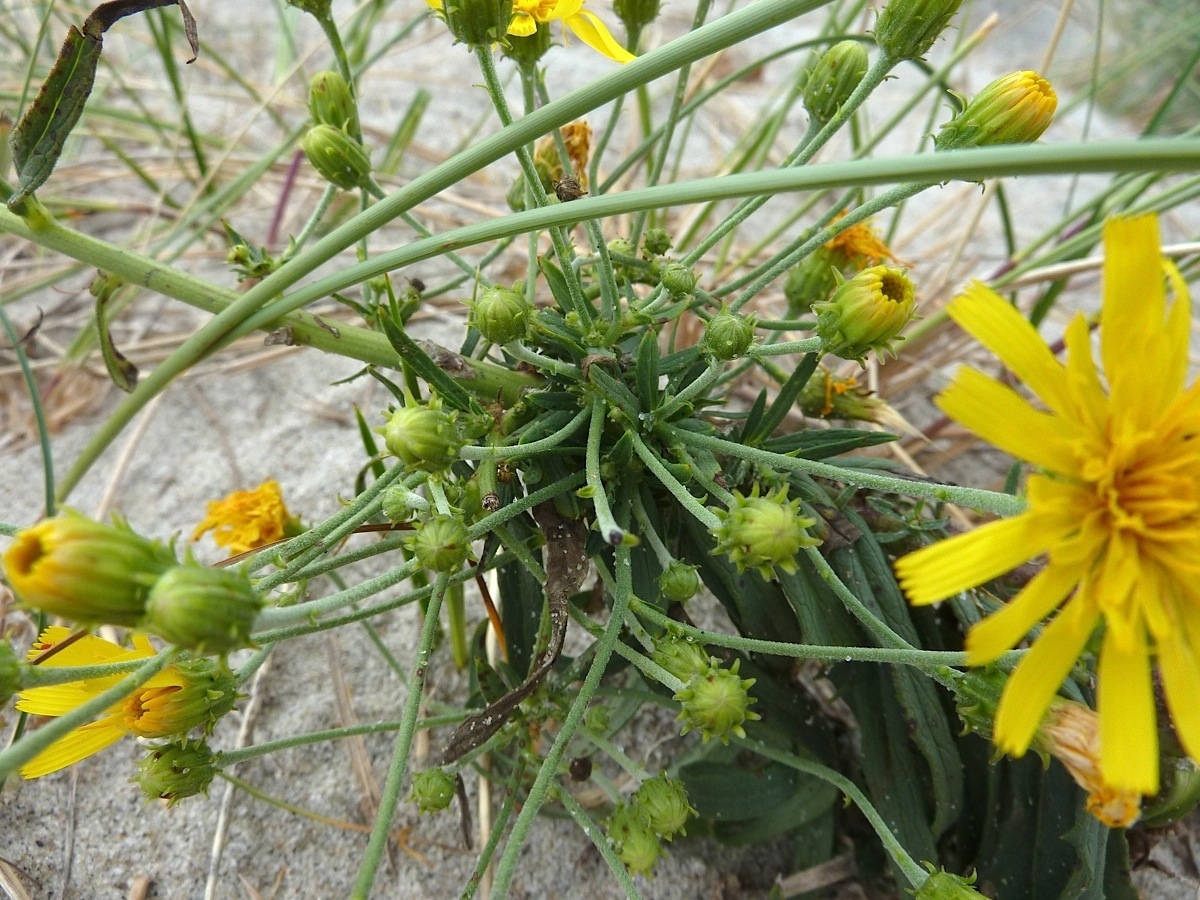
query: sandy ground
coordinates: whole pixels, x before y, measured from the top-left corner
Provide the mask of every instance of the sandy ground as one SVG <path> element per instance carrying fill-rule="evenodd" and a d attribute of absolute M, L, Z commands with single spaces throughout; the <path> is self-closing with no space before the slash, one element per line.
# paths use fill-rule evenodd
<path fill-rule="evenodd" d="M 239 792 L 215 784 L 210 798 L 177 805 L 146 804 L 128 780 L 140 751 L 131 740 L 64 772 L 29 783 L 12 778 L 0 793 L 0 858 L 14 866 L 31 897 L 94 897 L 203 897 L 222 811 L 226 811 L 227 843 L 211 873 L 215 897 L 332 897 L 346 894 L 367 839 L 361 831 L 315 823 Z M 273 476 L 282 483 L 289 506 L 310 522 L 334 513 L 363 460 L 353 424 L 353 405 L 374 416 L 386 399 L 368 383 L 333 384 L 359 368 L 352 362 L 300 349 L 261 360 L 246 349 L 205 365 L 172 388 L 119 439 L 70 499 L 84 511 L 120 511 L 139 530 L 159 536 L 191 532 L 209 499 Z M 278 649 L 237 713 L 222 720 L 213 743 L 223 749 L 241 740 L 252 743 L 345 723 L 334 689 L 343 678 L 358 722 L 397 718 L 405 688 L 356 628 L 289 642 Z M 470 57 L 431 26 L 387 59 L 363 87 L 365 123 L 385 127 L 404 110 L 419 85 L 434 91 L 433 127 L 421 130 L 419 150 L 432 157 L 460 141 L 487 111 L 482 91 L 461 81 Z M 704 840 L 677 840 L 651 880 L 637 879 L 646 898 L 759 897 L 788 864 L 783 846 L 770 845 L 743 852 Z M 347 741 L 286 752 L 237 767 L 235 774 L 268 794 L 355 826 L 364 821 Z M 377 881 L 379 896 L 414 898 L 456 896 L 469 876 L 476 856 L 462 848 L 454 816 L 417 817 L 412 805 L 402 805 L 395 824 L 405 840 Z M 511 895 L 534 898 L 599 898 L 621 896 L 587 837 L 561 821 L 543 818 L 534 827 Z M 982 49 L 969 91 L 1002 71 L 1037 65 L 1055 12 L 1051 5 L 1009 3 L 1010 14 Z M 245 45 L 246 30 L 271 29 L 275 14 L 269 5 L 196 4 L 202 39 L 269 80 L 271 62 Z M 36 520 L 43 501 L 38 448 L 27 444 L 0 452 L 0 518 L 20 524 Z M 978 190 L 952 185 L 913 209 L 912 243 L 901 251 L 913 260 L 945 248 L 942 234 L 963 209 L 973 210 Z M 108 390 L 54 436 L 54 461 L 62 472 L 119 397 Z M 77 314 L 86 277 L 76 276 L 11 311 L 26 326 L 40 307 L 49 313 L 46 331 Z M 253 127 L 238 106 L 220 102 L 211 73 L 198 69 L 194 112 L 203 128 Z M 403 667 L 410 666 L 417 629 L 416 610 L 403 609 L 376 619 L 380 635 Z M 721 101 L 733 127 L 694 135 L 711 153 L 752 116 L 765 88 L 756 84 Z M 557 94 L 602 70 L 579 46 L 550 53 L 550 81 Z M 1146 886 L 1150 897 L 1199 888 L 1185 841 L 1158 866 L 1168 874 Z M 147 331 L 192 329 L 204 318 L 146 297 L 134 313 Z M 660 764 L 665 750 L 655 742 L 675 733 L 669 720 L 649 718 L 625 750 Z M 978 246 L 944 277 L 951 282 L 992 268 L 992 225 L 985 223 Z M 421 318 L 418 331 L 449 345 L 456 344 L 461 326 L 452 310 Z M 442 654 L 431 675 L 433 697 L 453 702 L 465 684 Z M 1048 218 L 1041 192 L 1014 192 L 1023 234 Z M 389 735 L 362 741 L 377 783 L 382 782 L 390 755 Z M 246 219 L 257 227 L 274 203 L 277 179 L 254 192 L 262 207 Z M 302 116 L 302 95 L 294 79 L 278 101 L 293 120 Z M 806 36 L 806 26 L 794 23 L 763 38 L 772 47 Z M 230 283 L 211 263 L 220 252 L 210 243 L 208 259 L 193 259 L 188 267 Z M 130 36 L 114 35 L 113 53 L 146 54 Z M 1072 25 L 1076 39 L 1091 27 L 1090 4 L 1083 4 Z M 1078 112 L 1067 114 L 1061 134 L 1076 134 L 1084 126 Z M 678 27 L 683 13 L 670 9 L 663 31 Z M 295 229 L 304 211 L 295 204 L 284 230 Z M 430 214 L 465 215 L 451 205 L 429 209 Z M 104 150 L 89 146 L 86 159 L 103 159 Z M 507 173 L 497 167 L 489 176 L 502 185 Z M 90 395 L 94 383 L 84 378 L 77 390 Z M 1095 122 L 1093 134 L 1120 128 Z M 211 545 L 201 544 L 202 556 L 217 558 Z M 916 406 L 901 411 L 919 420 Z"/>

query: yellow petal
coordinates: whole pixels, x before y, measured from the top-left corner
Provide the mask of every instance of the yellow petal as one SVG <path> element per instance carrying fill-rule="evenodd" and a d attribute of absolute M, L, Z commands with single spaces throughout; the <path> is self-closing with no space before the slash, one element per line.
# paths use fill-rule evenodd
<path fill-rule="evenodd" d="M 1099 437 L 1107 426 L 1109 403 L 1108 397 L 1100 379 L 1093 355 L 1090 329 L 1087 320 L 1082 313 L 1077 313 L 1068 324 L 1064 337 L 1067 354 L 1067 377 L 1073 404 L 1072 420 L 1080 425 L 1088 427 Z"/>
<path fill-rule="evenodd" d="M 1090 624 L 1077 615 L 1064 614 L 1081 601 L 1077 599 L 1068 605 L 1064 611 L 1054 618 L 1018 665 L 1006 685 L 998 708 L 995 722 L 994 741 L 1003 752 L 1018 757 L 1024 754 L 1039 726 L 1048 705 L 1077 659 L 1089 637 L 1097 617 L 1093 616 Z"/>
<path fill-rule="evenodd" d="M 1097 705 L 1101 721 L 1101 769 L 1105 782 L 1113 787 L 1154 795 L 1158 790 L 1158 743 L 1148 651 L 1139 628 L 1137 641 L 1118 640 L 1111 631 L 1106 633 L 1099 660 Z"/>
<path fill-rule="evenodd" d="M 1079 467 L 1072 448 L 1070 423 L 1059 417 L 1037 410 L 1014 390 L 970 368 L 961 368 L 952 382 L 936 399 L 937 406 L 949 416 L 998 449 L 1048 470 L 1060 473 L 1072 473 Z"/>
<path fill-rule="evenodd" d="M 987 664 L 1014 647 L 1036 625 L 1058 606 L 1077 583 L 1079 578 L 1078 570 L 1072 567 L 1050 565 L 1034 577 L 1021 592 L 1002 608 L 971 629 L 966 640 L 967 662 L 971 666 Z"/>
<path fill-rule="evenodd" d="M 529 37 L 536 33 L 538 25 L 536 20 L 531 16 L 525 13 L 515 12 L 507 30 L 507 34 L 522 37 Z"/>
<path fill-rule="evenodd" d="M 994 353 L 1053 411 L 1061 415 L 1070 409 L 1064 368 L 1054 357 L 1033 326 L 1005 299 L 981 283 L 975 282 L 947 305 L 946 311 L 956 323 Z"/>
<path fill-rule="evenodd" d="M 564 24 L 587 45 L 608 58 L 620 63 L 625 63 L 637 58 L 619 44 L 601 20 L 593 14 L 585 10 L 580 11 L 564 19 Z"/>
<path fill-rule="evenodd" d="M 1182 635 L 1177 633 L 1158 643 L 1158 661 L 1167 702 L 1176 732 L 1186 752 L 1193 758 L 1200 758 L 1200 661 Z"/>
<path fill-rule="evenodd" d="M 61 770 L 113 744 L 126 734 L 119 715 L 114 715 L 74 730 L 55 742 L 23 766 L 19 771 L 24 778 L 32 779 Z"/>
<path fill-rule="evenodd" d="M 1104 227 L 1103 301 L 1101 316 L 1101 354 L 1114 408 L 1123 412 L 1146 411 L 1146 393 L 1159 374 L 1157 364 L 1151 365 L 1145 355 L 1163 328 L 1165 308 L 1165 292 L 1162 274 L 1161 252 L 1157 219 L 1153 214 L 1130 218 L 1118 217 L 1107 220 Z M 1148 424 L 1157 416 L 1152 416 L 1140 424 Z"/>
<path fill-rule="evenodd" d="M 895 562 L 895 570 L 900 583 L 911 603 L 918 605 L 936 602 L 997 577 L 1045 550 L 1059 538 L 1058 534 L 1047 531 L 1039 519 L 1027 513 L 1013 518 L 990 523 L 970 532 L 950 538 L 908 554 Z"/>

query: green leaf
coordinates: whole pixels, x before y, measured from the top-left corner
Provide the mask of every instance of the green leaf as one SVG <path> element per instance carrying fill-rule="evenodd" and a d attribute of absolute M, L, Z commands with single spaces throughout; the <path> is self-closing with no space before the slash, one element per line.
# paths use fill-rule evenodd
<path fill-rule="evenodd" d="M 650 328 L 647 328 L 638 347 L 636 359 L 635 380 L 642 410 L 654 410 L 659 404 L 659 349 L 657 332 Z"/>
<path fill-rule="evenodd" d="M 877 432 L 854 429 L 838 429 L 820 430 L 807 429 L 765 440 L 762 449 L 812 460 L 819 460 L 856 450 L 895 441 L 897 436 L 884 432 Z"/>
<path fill-rule="evenodd" d="M 385 474 L 386 468 L 383 462 L 375 458 L 378 454 L 378 448 L 374 438 L 374 434 L 358 406 L 355 403 L 354 412 L 357 426 L 366 456 L 374 461 L 370 463 L 370 470 L 377 480 Z M 362 487 L 357 491 L 361 493 Z"/>
<path fill-rule="evenodd" d="M 544 604 L 544 595 L 541 583 L 519 562 L 515 561 L 500 568 L 497 573 L 501 611 L 508 651 L 508 661 L 523 679 L 531 670 Z M 521 518 L 510 521 L 509 529 L 517 540 L 525 540 L 531 536 L 531 529 Z M 535 549 L 532 556 L 540 562 L 541 552 Z"/>
<path fill-rule="evenodd" d="M 574 307 L 570 290 L 567 282 L 560 268 L 552 261 L 545 257 L 538 256 L 538 263 L 539 268 L 546 280 L 560 310 L 571 311 Z"/>
<path fill-rule="evenodd" d="M 389 318 L 380 317 L 387 338 L 402 360 L 417 375 L 433 387 L 445 403 L 453 409 L 478 415 L 486 415 L 485 410 L 468 392 L 434 362 L 404 330 Z"/>

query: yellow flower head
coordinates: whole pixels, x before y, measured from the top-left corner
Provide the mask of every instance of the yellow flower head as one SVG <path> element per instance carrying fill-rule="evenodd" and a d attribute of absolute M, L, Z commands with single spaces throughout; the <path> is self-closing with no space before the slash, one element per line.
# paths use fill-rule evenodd
<path fill-rule="evenodd" d="M 206 517 L 195 529 L 191 539 L 195 541 L 211 530 L 214 541 L 234 555 L 253 550 L 297 533 L 298 520 L 291 516 L 284 503 L 279 484 L 272 479 L 251 490 L 236 491 L 222 499 L 208 503 Z"/>
<path fill-rule="evenodd" d="M 169 737 L 202 725 L 207 726 L 232 708 L 235 697 L 232 677 L 219 672 L 212 662 L 202 660 L 186 665 L 166 667 L 125 698 L 112 706 L 102 718 L 72 731 L 29 761 L 20 771 L 24 778 L 35 778 L 63 769 L 113 744 L 129 733 L 143 737 Z M 116 675 L 24 690 L 18 697 L 16 709 L 33 715 L 54 717 L 64 715 L 116 684 L 124 675 Z M 133 650 L 87 634 L 45 660 L 45 667 L 79 666 L 131 661 L 151 657 L 156 653 L 145 634 L 133 634 Z M 31 661 L 65 640 L 71 633 L 71 629 L 55 626 L 46 629 L 28 652 Z"/>
<path fill-rule="evenodd" d="M 636 57 L 618 43 L 602 21 L 593 14 L 583 9 L 584 0 L 513 0 L 513 18 L 508 30 L 509 35 L 528 37 L 535 33 L 539 24 L 547 24 L 553 21 L 561 21 L 566 29 L 573 33 L 585 44 L 608 58 L 621 63 L 629 62 Z"/>
<path fill-rule="evenodd" d="M 1200 383 L 1185 387 L 1191 307 L 1185 282 L 1161 254 L 1156 217 L 1110 219 L 1104 230 L 1105 263 L 1099 349 L 1104 378 L 1093 357 L 1087 320 L 1078 314 L 1066 331 L 1067 361 L 1060 363 L 1014 306 L 978 282 L 948 306 L 949 316 L 994 353 L 1047 407 L 1040 410 L 1011 388 L 970 369 L 962 369 L 937 402 L 945 413 L 999 448 L 1032 464 L 1026 512 L 911 553 L 895 563 L 900 582 L 913 604 L 932 603 L 988 581 L 1036 556 L 1048 554 L 1047 564 L 1007 606 L 973 628 L 966 639 L 969 662 L 984 665 L 1013 647 L 1049 614 L 1055 613 L 1009 680 L 998 709 L 994 739 L 1002 751 L 1020 756 L 1028 747 L 1052 698 L 1101 623 L 1098 675 L 1102 776 L 1110 787 L 1152 795 L 1158 788 L 1157 729 L 1150 659 L 1156 657 L 1169 711 L 1182 744 L 1192 758 L 1200 758 L 1200 419 Z M 1170 282 L 1175 302 L 1167 304 L 1166 281 Z"/>
<path fill-rule="evenodd" d="M 889 247 L 867 220 L 851 226 L 829 240 L 824 246 L 835 254 L 840 266 L 850 266 L 857 270 L 897 259 Z M 844 210 L 834 219 L 835 223 L 847 214 Z"/>

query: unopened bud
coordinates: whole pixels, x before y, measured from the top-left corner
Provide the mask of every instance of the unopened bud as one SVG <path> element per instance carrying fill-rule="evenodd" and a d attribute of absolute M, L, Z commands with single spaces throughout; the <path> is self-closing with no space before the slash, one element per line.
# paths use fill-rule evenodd
<path fill-rule="evenodd" d="M 709 320 L 705 330 L 704 345 L 717 360 L 726 361 L 737 359 L 745 355 L 753 342 L 755 321 L 753 317 L 743 317 L 735 313 L 723 310 Z"/>
<path fill-rule="evenodd" d="M 21 687 L 21 676 L 20 665 L 16 654 L 6 638 L 0 637 L 0 708 L 4 707 L 8 701 Z"/>
<path fill-rule="evenodd" d="M 139 771 L 134 779 L 148 799 L 166 799 L 171 806 L 183 799 L 202 793 L 206 794 L 217 772 L 216 756 L 204 741 L 189 742 L 183 741 L 151 748 L 138 764 Z"/>
<path fill-rule="evenodd" d="M 696 810 L 689 805 L 686 792 L 681 782 L 660 774 L 644 782 L 634 794 L 633 801 L 640 809 L 645 820 L 652 830 L 669 841 L 675 834 L 686 834 L 684 827 L 689 817 L 696 814 Z"/>
<path fill-rule="evenodd" d="M 878 17 L 874 31 L 875 40 L 888 59 L 895 62 L 918 59 L 924 56 L 949 23 L 962 4 L 963 0 L 890 0 Z"/>
<path fill-rule="evenodd" d="M 700 580 L 696 567 L 673 559 L 660 576 L 658 581 L 662 597 L 669 602 L 685 602 L 695 596 L 700 587 Z"/>
<path fill-rule="evenodd" d="M 528 322 L 534 309 L 523 293 L 511 289 L 494 286 L 483 289 L 478 299 L 471 304 L 470 324 L 476 328 L 484 339 L 495 344 L 504 345 L 524 337 Z"/>
<path fill-rule="evenodd" d="M 641 811 L 636 805 L 619 804 L 606 823 L 606 831 L 615 846 L 618 857 L 632 873 L 648 874 L 653 868 L 662 851 L 660 839 L 643 816 Z"/>
<path fill-rule="evenodd" d="M 656 641 L 652 659 L 659 665 L 685 684 L 698 674 L 704 674 L 716 665 L 716 661 L 710 657 L 702 645 L 681 636 L 668 636 Z"/>
<path fill-rule="evenodd" d="M 803 94 L 805 108 L 816 122 L 824 124 L 832 120 L 842 106 L 848 100 L 865 76 L 869 62 L 867 50 L 859 41 L 846 40 L 834 45 L 821 55 L 809 76 Z"/>
<path fill-rule="evenodd" d="M 795 317 L 808 312 L 814 304 L 827 300 L 839 284 L 834 271 L 836 267 L 832 251 L 822 246 L 805 258 L 789 271 L 783 290 L 787 305 L 788 315 Z"/>
<path fill-rule="evenodd" d="M 675 697 L 682 705 L 682 711 L 678 719 L 684 723 L 682 734 L 694 729 L 700 733 L 704 744 L 715 737 L 727 744 L 731 735 L 745 738 L 744 721 L 759 719 L 759 715 L 748 708 L 755 702 L 747 690 L 755 683 L 755 679 L 741 679 L 738 674 L 740 660 L 736 660 L 730 669 L 712 668 L 708 672 L 694 677 Z"/>
<path fill-rule="evenodd" d="M 441 768 L 432 768 L 420 772 L 414 777 L 410 799 L 417 803 L 420 813 L 430 813 L 442 811 L 449 807 L 455 795 L 455 779 Z"/>
<path fill-rule="evenodd" d="M 452 573 L 459 570 L 470 554 L 470 539 L 465 525 L 455 517 L 438 515 L 422 525 L 409 540 L 409 546 L 420 564 L 426 569 L 440 573 Z"/>
<path fill-rule="evenodd" d="M 357 108 L 352 90 L 341 74 L 335 71 L 322 71 L 313 76 L 310 82 L 308 98 L 309 110 L 315 123 L 329 125 L 353 135 L 360 131 Z"/>
<path fill-rule="evenodd" d="M 646 254 L 653 256 L 660 256 L 668 252 L 672 245 L 672 239 L 666 229 L 659 227 L 647 229 L 643 241 L 643 248 Z"/>
<path fill-rule="evenodd" d="M 674 296 L 686 296 L 693 292 L 698 282 L 698 278 L 692 269 L 680 263 L 670 263 L 662 268 L 661 279 L 662 286 Z"/>
<path fill-rule="evenodd" d="M 1032 142 L 1037 140 L 1051 124 L 1057 105 L 1056 94 L 1048 81 L 1035 72 L 1025 71 L 1005 75 L 990 84 L 969 101 L 964 110 L 942 127 L 934 141 L 937 150 Z"/>
<path fill-rule="evenodd" d="M 171 568 L 159 578 L 149 595 L 143 627 L 177 646 L 216 654 L 225 653 L 248 645 L 250 628 L 263 604 L 247 574 L 241 569 L 218 569 L 191 563 Z"/>
<path fill-rule="evenodd" d="M 659 17 L 661 6 L 661 0 L 614 0 L 613 5 L 614 11 L 631 34 L 636 33 Z"/>
<path fill-rule="evenodd" d="M 329 182 L 345 191 L 363 187 L 370 182 L 371 168 L 369 159 L 364 148 L 341 129 L 328 124 L 318 124 L 309 130 L 300 143 L 312 166 Z"/>
<path fill-rule="evenodd" d="M 801 499 L 788 500 L 786 488 L 772 491 L 765 496 L 759 496 L 759 486 L 755 484 L 749 497 L 735 491 L 733 501 L 727 510 L 715 511 L 721 523 L 712 531 L 717 540 L 715 552 L 727 554 L 740 572 L 750 568 L 757 570 L 765 580 L 773 580 L 775 566 L 791 574 L 797 570 L 796 555 L 803 547 L 814 546 L 820 542 L 806 530 L 816 522 L 801 515 Z"/>
<path fill-rule="evenodd" d="M 435 400 L 428 405 L 415 404 L 398 408 L 390 413 L 386 423 L 381 430 L 387 450 L 411 468 L 432 472 L 443 472 L 457 458 L 463 442 L 458 434 L 453 413 L 446 413 Z"/>

